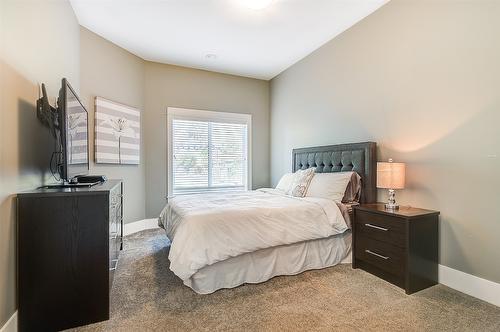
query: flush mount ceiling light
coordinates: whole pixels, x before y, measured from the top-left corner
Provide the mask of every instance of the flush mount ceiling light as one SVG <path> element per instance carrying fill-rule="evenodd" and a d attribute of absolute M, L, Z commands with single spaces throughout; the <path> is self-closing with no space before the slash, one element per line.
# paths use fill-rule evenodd
<path fill-rule="evenodd" d="M 274 1 L 275 0 L 239 0 L 239 2 L 248 8 L 256 10 L 259 10 L 264 9 L 270 6 Z"/>

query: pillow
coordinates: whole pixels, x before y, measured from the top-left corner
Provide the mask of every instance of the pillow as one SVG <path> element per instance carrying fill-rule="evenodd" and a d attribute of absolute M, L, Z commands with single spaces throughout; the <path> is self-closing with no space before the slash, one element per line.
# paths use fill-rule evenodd
<path fill-rule="evenodd" d="M 344 196 L 342 200 L 342 203 L 346 203 L 359 202 L 361 193 L 361 179 L 360 175 L 356 172 L 352 172 L 352 175 L 350 180 L 347 186 Z"/>
<path fill-rule="evenodd" d="M 295 172 L 291 186 L 287 194 L 292 196 L 299 197 L 304 197 L 307 191 L 312 178 L 314 177 L 315 168 L 310 168 L 303 170 L 299 170 Z"/>
<path fill-rule="evenodd" d="M 276 189 L 283 191 L 284 193 L 288 193 L 292 184 L 295 175 L 293 174 L 295 173 L 285 173 L 281 178 L 276 187 Z"/>
<path fill-rule="evenodd" d="M 307 197 L 318 197 L 323 198 L 330 199 L 338 203 L 340 203 L 344 197 L 348 184 L 351 179 L 353 172 L 336 172 L 332 173 L 316 173 L 312 179 L 306 194 Z"/>

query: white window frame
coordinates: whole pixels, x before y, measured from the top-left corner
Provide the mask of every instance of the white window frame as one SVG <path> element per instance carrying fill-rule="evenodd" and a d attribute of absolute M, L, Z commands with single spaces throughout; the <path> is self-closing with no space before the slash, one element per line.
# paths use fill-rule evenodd
<path fill-rule="evenodd" d="M 173 150 L 172 141 L 172 128 L 173 120 L 179 120 L 206 121 L 230 123 L 247 124 L 247 169 L 246 190 L 252 190 L 252 114 L 236 113 L 214 111 L 191 109 L 174 107 L 168 107 L 167 110 L 167 198 L 173 197 L 173 160 L 172 156 Z"/>

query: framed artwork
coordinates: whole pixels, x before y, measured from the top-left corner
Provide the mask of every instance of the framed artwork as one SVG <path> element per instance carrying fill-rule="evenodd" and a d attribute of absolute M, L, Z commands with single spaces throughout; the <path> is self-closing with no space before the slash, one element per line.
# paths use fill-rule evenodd
<path fill-rule="evenodd" d="M 141 111 L 135 108 L 108 100 L 101 97 L 95 97 L 95 159 L 96 163 L 114 164 L 140 164 L 140 153 Z"/>

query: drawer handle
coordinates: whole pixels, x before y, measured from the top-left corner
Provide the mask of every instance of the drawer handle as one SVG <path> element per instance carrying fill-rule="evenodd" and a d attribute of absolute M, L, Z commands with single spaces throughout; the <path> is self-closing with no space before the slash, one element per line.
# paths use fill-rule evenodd
<path fill-rule="evenodd" d="M 390 258 L 391 257 L 381 255 L 372 251 L 367 249 L 367 250 L 364 251 L 367 253 L 383 259 L 386 260 Z"/>
<path fill-rule="evenodd" d="M 365 226 L 379 230 L 383 231 L 387 231 L 390 229 L 381 227 L 368 223 L 365 223 Z"/>
<path fill-rule="evenodd" d="M 113 264 L 115 265 L 108 270 L 112 271 L 116 270 L 117 266 L 118 259 L 114 259 L 113 258 L 112 263 L 115 263 Z"/>

